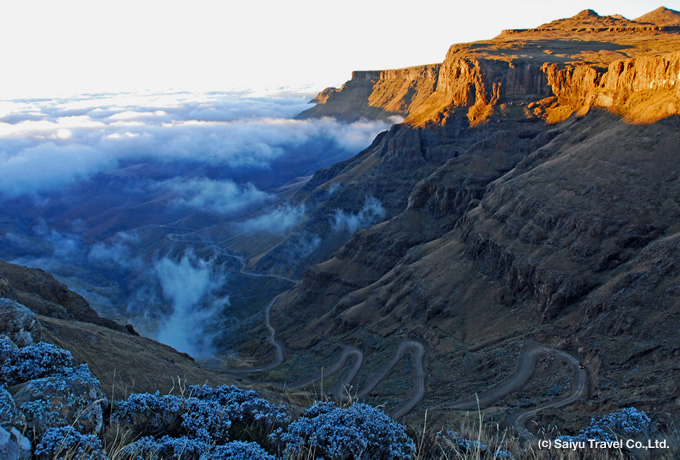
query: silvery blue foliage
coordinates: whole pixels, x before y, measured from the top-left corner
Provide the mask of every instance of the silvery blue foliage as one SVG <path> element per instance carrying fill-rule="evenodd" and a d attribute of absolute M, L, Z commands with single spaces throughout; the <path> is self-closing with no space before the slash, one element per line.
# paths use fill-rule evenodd
<path fill-rule="evenodd" d="M 70 369 L 64 369 L 62 375 L 70 378 L 82 384 L 84 384 L 94 388 L 94 387 L 99 388 L 100 386 L 100 382 L 95 375 L 91 372 L 87 363 L 83 363 Z"/>
<path fill-rule="evenodd" d="M 232 424 L 230 417 L 231 414 L 222 406 L 217 405 L 210 401 L 205 401 L 194 397 L 186 398 L 185 405 L 185 410 L 181 415 L 182 422 L 181 425 L 187 434 L 208 444 L 215 443 L 221 444 L 227 441 L 229 437 L 229 430 Z"/>
<path fill-rule="evenodd" d="M 210 445 L 198 440 L 187 437 L 186 436 L 175 438 L 168 436 L 164 436 L 158 439 L 148 436 L 140 439 L 124 448 L 121 452 L 121 457 L 139 460 L 145 460 L 151 458 L 169 458 L 185 460 L 203 458 L 202 456 L 210 450 Z"/>
<path fill-rule="evenodd" d="M 138 434 L 153 435 L 169 431 L 181 424 L 181 412 L 184 403 L 179 396 L 169 395 L 161 395 L 158 391 L 154 394 L 146 393 L 139 393 L 131 394 L 127 400 L 118 403 L 111 416 L 111 421 L 123 424 Z"/>
<path fill-rule="evenodd" d="M 204 457 L 208 460 L 223 460 L 227 459 L 236 460 L 276 460 L 276 457 L 268 453 L 258 444 L 254 442 L 233 441 L 224 445 L 213 447 Z"/>
<path fill-rule="evenodd" d="M 232 386 L 219 386 L 214 388 L 205 386 L 189 386 L 185 398 L 177 396 L 144 393 L 131 395 L 127 400 L 119 403 L 112 413 L 112 421 L 123 424 L 134 432 L 146 436 L 168 435 L 178 439 L 183 437 L 210 445 L 222 445 L 230 439 L 231 432 L 235 431 L 248 437 L 259 435 L 263 438 L 272 431 L 280 433 L 289 422 L 289 417 L 285 406 L 279 406 L 259 397 L 255 391 L 248 391 Z"/>
<path fill-rule="evenodd" d="M 499 447 L 495 450 L 489 447 L 488 445 L 477 440 L 473 440 L 460 436 L 457 432 L 449 430 L 446 433 L 446 438 L 453 442 L 460 451 L 473 454 L 479 452 L 480 454 L 484 454 L 488 453 L 496 459 L 513 459 L 512 453 Z"/>
<path fill-rule="evenodd" d="M 406 434 L 405 427 L 392 419 L 381 411 L 363 403 L 356 403 L 347 408 L 337 407 L 334 402 L 316 403 L 297 420 L 291 423 L 283 438 L 288 444 L 286 453 L 291 456 L 304 455 L 312 452 L 317 458 L 328 459 L 396 459 L 413 458 L 415 454 L 415 442 Z"/>
<path fill-rule="evenodd" d="M 51 344 L 42 342 L 37 344 L 9 350 L 3 344 L 2 352 L 5 357 L 2 364 L 2 379 L 9 385 L 13 385 L 23 383 L 32 380 L 54 375 L 66 375 L 72 373 L 75 366 L 75 361 L 70 352 L 59 348 Z"/>
<path fill-rule="evenodd" d="M 191 396 L 220 407 L 228 416 L 232 422 L 237 420 L 247 423 L 255 423 L 268 428 L 287 425 L 290 419 L 285 405 L 278 406 L 258 396 L 257 392 L 250 390 L 244 390 L 234 386 L 222 385 L 214 388 L 205 385 L 201 386 L 190 386 L 188 392 Z"/>
<path fill-rule="evenodd" d="M 0 365 L 5 363 L 3 362 L 10 357 L 12 353 L 17 347 L 11 340 L 10 338 L 3 334 L 0 338 Z"/>
<path fill-rule="evenodd" d="M 55 370 L 47 377 L 32 379 L 24 383 L 14 397 L 17 405 L 26 418 L 30 428 L 42 433 L 51 427 L 69 425 L 73 424 L 75 428 L 84 433 L 98 432 L 102 428 L 103 422 L 103 409 L 102 402 L 106 403 L 106 398 L 101 392 L 99 380 L 90 372 L 88 365 L 84 364 L 74 367 L 65 367 Z"/>
<path fill-rule="evenodd" d="M 207 460 L 275 460 L 275 457 L 266 452 L 260 445 L 254 442 L 233 441 L 223 445 L 214 445 L 184 436 L 177 438 L 164 436 L 161 438 L 145 437 L 125 447 L 121 453 L 122 457 L 138 460 L 145 460 L 149 458 L 171 458 L 181 460 L 192 460 L 196 459 Z"/>
<path fill-rule="evenodd" d="M 653 433 L 656 429 L 655 425 L 649 417 L 644 412 L 632 407 L 629 407 L 609 414 L 597 420 L 591 417 L 591 422 L 589 426 L 581 430 L 579 434 L 575 436 L 561 436 L 557 439 L 568 441 L 582 441 L 593 440 L 607 442 L 612 442 L 623 436 L 629 437 L 641 434 L 648 435 Z"/>
<path fill-rule="evenodd" d="M 44 433 L 40 442 L 36 447 L 34 454 L 39 457 L 53 459 L 72 458 L 76 458 L 84 460 L 104 460 L 108 458 L 105 451 L 103 450 L 101 441 L 96 435 L 83 435 L 72 427 L 63 427 L 51 428 Z"/>

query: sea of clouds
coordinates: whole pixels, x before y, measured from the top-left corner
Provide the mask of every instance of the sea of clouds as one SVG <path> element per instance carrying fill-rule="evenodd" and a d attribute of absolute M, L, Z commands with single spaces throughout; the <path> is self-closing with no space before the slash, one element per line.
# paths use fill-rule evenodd
<path fill-rule="evenodd" d="M 325 139 L 351 155 L 370 144 L 377 133 L 389 127 L 389 123 L 366 121 L 348 124 L 329 118 L 310 120 L 299 120 L 292 118 L 308 107 L 308 98 L 303 96 L 271 97 L 253 97 L 246 94 L 230 93 L 180 94 L 119 95 L 96 95 L 69 99 L 0 101 L 0 196 L 9 197 L 48 191 L 92 177 L 101 172 L 115 168 L 123 162 L 143 159 L 164 162 L 200 162 L 213 166 L 227 166 L 233 169 L 246 168 L 268 169 L 274 161 L 288 155 L 315 155 L 300 148 L 311 141 Z M 168 187 L 180 194 L 186 192 L 188 204 L 199 203 L 225 188 L 234 187 L 233 183 L 220 184 L 204 179 L 191 184 L 167 183 Z M 245 200 L 257 199 L 256 189 L 238 187 L 226 192 L 242 194 Z"/>
<path fill-rule="evenodd" d="M 140 255 L 140 240 L 135 228 L 122 228 L 104 240 L 92 239 L 87 216 L 58 217 L 65 203 L 77 203 L 92 197 L 77 194 L 94 189 L 80 186 L 90 182 L 105 187 L 127 179 L 123 192 L 141 201 L 163 196 L 163 206 L 186 212 L 212 213 L 222 219 L 252 216 L 235 222 L 236 229 L 249 233 L 276 233 L 293 231 L 306 214 L 305 206 L 282 202 L 269 184 L 281 185 L 293 177 L 313 175 L 314 169 L 352 156 L 369 145 L 376 135 L 392 123 L 381 121 L 364 121 L 348 124 L 330 118 L 301 120 L 293 118 L 308 107 L 310 95 L 285 92 L 275 96 L 256 96 L 244 93 L 100 94 L 60 99 L 32 99 L 0 101 L 0 205 L 7 204 L 4 216 L 24 225 L 0 229 L 1 247 L 10 249 L 12 262 L 39 267 L 68 278 L 75 267 L 115 272 L 127 282 L 126 314 L 144 308 L 165 312 L 151 336 L 198 357 L 208 357 L 213 351 L 211 325 L 231 305 L 223 287 L 228 275 L 214 257 L 200 256 L 190 249 Z M 338 210 L 334 217 L 334 229 L 351 233 L 382 217 L 383 211 L 378 201 L 369 198 L 358 215 Z M 300 251 L 311 251 L 322 241 L 318 235 L 299 234 Z"/>

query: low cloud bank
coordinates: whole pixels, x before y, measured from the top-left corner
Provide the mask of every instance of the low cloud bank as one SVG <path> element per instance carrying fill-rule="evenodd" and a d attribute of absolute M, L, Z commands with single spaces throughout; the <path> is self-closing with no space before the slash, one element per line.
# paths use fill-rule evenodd
<path fill-rule="evenodd" d="M 271 211 L 240 223 L 238 225 L 242 231 L 254 233 L 259 232 L 264 232 L 276 234 L 285 233 L 300 225 L 305 214 L 305 206 L 292 206 L 288 204 L 284 204 Z"/>
<path fill-rule="evenodd" d="M 305 206 L 288 203 L 278 187 L 294 179 L 308 176 L 322 164 L 347 158 L 369 145 L 378 132 L 390 127 L 388 122 L 341 123 L 333 119 L 301 120 L 290 118 L 308 107 L 306 96 L 255 98 L 244 94 L 212 94 L 106 95 L 59 100 L 0 101 L 0 204 L 9 223 L 0 246 L 17 263 L 43 268 L 74 280 L 82 278 L 81 292 L 89 288 L 110 301 L 98 303 L 144 325 L 148 336 L 158 324 L 157 339 L 196 357 L 210 357 L 216 332 L 212 325 L 223 319 L 229 300 L 224 289 L 224 268 L 215 261 L 185 248 L 192 243 L 181 238 L 153 241 L 152 226 L 178 226 L 193 231 L 216 220 L 239 232 L 284 235 L 288 240 L 285 256 L 293 260 L 305 259 L 320 247 L 323 235 L 300 230 L 307 217 Z M 337 211 L 331 223 L 336 231 L 352 232 L 381 220 L 385 212 L 377 199 L 368 198 L 359 212 Z M 329 197 L 342 186 L 336 185 L 328 190 Z M 38 222 L 27 228 L 20 222 Z"/>
<path fill-rule="evenodd" d="M 163 297 L 172 303 L 172 313 L 163 321 L 158 330 L 156 339 L 180 351 L 185 352 L 196 358 L 209 358 L 214 354 L 213 341 L 217 333 L 211 330 L 210 325 L 229 303 L 228 297 L 215 297 L 219 286 L 220 271 L 214 266 L 213 261 L 197 258 L 192 250 L 187 250 L 178 262 L 165 256 L 155 264 L 154 271 L 160 283 Z"/>
<path fill-rule="evenodd" d="M 358 230 L 369 226 L 379 222 L 384 219 L 386 212 L 379 200 L 369 195 L 366 199 L 362 208 L 356 213 L 347 212 L 343 210 L 336 210 L 333 217 L 333 230 L 340 232 L 346 232 L 353 234 Z"/>
<path fill-rule="evenodd" d="M 176 206 L 185 207 L 227 215 L 253 206 L 262 204 L 273 199 L 270 195 L 258 189 L 251 184 L 239 185 L 230 180 L 213 180 L 206 178 L 185 181 L 173 180 L 163 184 L 166 188 L 176 193 L 178 197 L 173 201 Z"/>
<path fill-rule="evenodd" d="M 235 94 L 215 94 L 187 94 L 138 96 L 124 95 L 50 101 L 5 101 L 0 109 L 0 196 L 10 197 L 52 191 L 116 168 L 123 162 L 145 161 L 199 163 L 217 167 L 269 169 L 273 162 L 285 156 L 316 155 L 320 152 L 306 152 L 303 146 L 323 140 L 351 155 L 368 146 L 377 133 L 389 127 L 389 122 L 362 121 L 348 125 L 329 118 L 313 120 L 297 120 L 290 118 L 308 106 L 301 97 L 256 98 Z"/>
<path fill-rule="evenodd" d="M 144 270 L 145 264 L 141 257 L 135 254 L 133 249 L 139 242 L 137 235 L 133 232 L 119 232 L 106 242 L 95 242 L 89 250 L 87 256 L 89 262 L 103 266 L 117 266 L 127 270 L 134 269 Z"/>
<path fill-rule="evenodd" d="M 0 192 L 10 196 L 14 196 L 29 192 L 34 193 L 54 189 L 73 182 L 79 179 L 85 179 L 106 168 L 114 165 L 115 161 L 104 153 L 86 145 L 58 145 L 52 142 L 41 144 L 21 149 L 12 153 L 8 153 L 4 149 L 0 151 Z M 3 147 L 0 139 L 0 149 Z"/>

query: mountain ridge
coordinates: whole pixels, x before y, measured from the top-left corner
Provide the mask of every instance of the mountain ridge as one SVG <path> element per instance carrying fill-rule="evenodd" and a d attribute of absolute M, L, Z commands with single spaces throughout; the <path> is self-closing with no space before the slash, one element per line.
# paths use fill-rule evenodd
<path fill-rule="evenodd" d="M 511 370 L 513 359 L 527 339 L 570 352 L 585 363 L 591 381 L 589 398 L 538 417 L 561 426 L 577 426 L 585 413 L 631 404 L 659 414 L 676 403 L 679 393 L 669 390 L 677 348 L 672 347 L 680 305 L 671 297 L 678 274 L 663 260 L 674 260 L 678 208 L 677 163 L 679 43 L 675 29 L 633 25 L 635 30 L 611 26 L 576 32 L 569 20 L 564 29 L 512 33 L 489 41 L 452 46 L 440 67 L 435 87 L 420 86 L 427 94 L 418 95 L 418 104 L 394 104 L 406 121 L 379 135 L 371 146 L 352 159 L 318 172 L 296 196 L 303 201 L 331 188 L 340 190 L 334 200 L 356 203 L 369 192 L 387 210 L 383 221 L 361 230 L 325 260 L 305 270 L 301 283 L 282 297 L 271 313 L 279 335 L 294 355 L 316 362 L 332 348 L 345 345 L 363 349 L 369 360 L 386 361 L 402 339 L 423 342 L 427 367 L 427 394 L 415 414 L 447 397 L 455 399 L 487 387 Z M 399 93 L 381 90 L 401 78 L 397 69 L 389 74 L 380 72 L 355 73 L 352 78 L 363 83 L 364 104 L 376 118 L 395 115 L 368 101 L 384 101 L 384 107 L 401 100 Z M 359 99 L 349 83 L 304 116 L 334 114 L 342 119 L 342 96 L 347 95 L 356 108 Z M 538 379 L 549 386 L 569 377 L 546 361 L 549 372 Z M 505 415 L 522 403 L 511 396 L 492 410 Z M 533 403 L 543 401 L 540 387 L 527 390 Z M 417 81 L 425 81 L 423 67 L 410 67 Z M 587 11 L 576 20 L 603 20 Z M 450 412 L 435 415 L 446 421 L 461 415 Z M 668 378 L 652 383 L 650 379 L 663 370 Z M 463 376 L 455 372 L 461 365 L 473 370 Z M 585 39 L 571 40 L 583 31 Z M 627 375 L 633 366 L 640 374 Z"/>
<path fill-rule="evenodd" d="M 260 291 L 267 276 L 278 292 L 264 301 L 264 322 L 258 310 L 230 340 L 230 355 L 210 364 L 215 367 L 266 372 L 259 380 L 284 386 L 291 381 L 325 383 L 319 369 L 337 369 L 330 382 L 335 394 L 371 387 L 370 401 L 418 423 L 427 409 L 436 423 L 461 420 L 465 414 L 446 405 L 494 387 L 511 375 L 527 344 L 540 343 L 543 350 L 560 350 L 569 362 L 541 355 L 533 378 L 522 391 L 498 396 L 483 414 L 510 426 L 513 414 L 526 413 L 527 407 L 548 408 L 537 416 L 538 426 L 558 425 L 571 432 L 587 424 L 587 415 L 625 406 L 641 407 L 670 425 L 677 417 L 680 391 L 674 384 L 680 377 L 677 365 L 680 318 L 680 272 L 673 263 L 680 253 L 680 183 L 678 174 L 680 37 L 673 25 L 644 24 L 617 16 L 602 17 L 589 10 L 535 29 L 506 32 L 491 40 L 451 46 L 443 63 L 381 71 L 357 71 L 341 89 L 326 89 L 315 98 L 317 105 L 298 117 L 334 116 L 347 120 L 398 117 L 405 122 L 393 125 L 356 156 L 316 172 L 313 177 L 290 190 L 290 204 L 304 210 L 303 222 L 289 235 L 254 242 L 257 234 L 223 244 L 219 227 L 198 239 L 169 234 L 166 243 L 204 244 L 207 255 L 218 249 Z M 154 355 L 200 377 L 232 380 L 233 376 L 203 368 L 186 356 L 123 331 L 114 331 L 67 316 L 41 318 L 52 340 L 74 352 L 78 358 L 96 363 L 108 343 L 121 352 L 112 363 L 123 363 L 126 346 L 141 354 L 133 367 L 155 373 Z M 92 366 L 106 385 L 112 366 Z M 567 394 L 570 404 L 557 411 L 550 401 Z M 578 391 L 568 396 L 575 369 L 579 374 Z M 657 11 L 650 20 L 667 21 L 668 10 Z M 166 375 L 148 377 L 151 390 Z"/>
<path fill-rule="evenodd" d="M 678 77 L 678 49 L 680 37 L 675 29 L 613 17 L 603 17 L 591 10 L 586 10 L 569 19 L 555 21 L 534 29 L 518 30 L 502 34 L 492 40 L 451 46 L 436 75 L 437 65 L 420 66 L 384 71 L 354 72 L 352 79 L 340 89 L 327 89 L 316 99 L 317 105 L 300 116 L 334 116 L 347 120 L 359 118 L 385 118 L 396 115 L 404 116 L 407 123 L 419 126 L 442 122 L 452 108 L 467 109 L 470 122 L 481 123 L 494 114 L 512 111 L 520 118 L 542 118 L 552 123 L 563 121 L 572 113 L 586 110 L 591 107 L 602 107 L 628 116 L 631 121 L 647 122 L 678 112 L 677 91 L 668 93 L 653 114 L 643 113 L 637 100 L 647 91 L 660 89 L 647 86 L 652 82 L 663 82 L 664 86 L 675 88 Z M 672 10 L 657 11 L 649 20 L 659 16 L 680 15 Z M 408 81 L 412 81 L 409 98 L 405 98 L 403 89 Z M 519 104 L 533 104 L 530 110 L 515 110 Z M 582 21 L 596 22 L 596 28 Z M 574 32 L 580 35 L 575 42 Z"/>

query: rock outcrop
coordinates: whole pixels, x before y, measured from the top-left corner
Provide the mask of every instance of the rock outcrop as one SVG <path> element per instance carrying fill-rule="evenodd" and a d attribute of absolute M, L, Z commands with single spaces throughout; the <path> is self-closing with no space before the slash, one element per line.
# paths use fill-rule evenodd
<path fill-rule="evenodd" d="M 600 107 L 625 116 L 632 122 L 650 122 L 679 113 L 678 86 L 680 31 L 672 27 L 680 14 L 671 10 L 662 10 L 633 21 L 617 16 L 600 16 L 592 10 L 586 10 L 570 19 L 555 21 L 535 29 L 508 31 L 490 41 L 451 46 L 442 64 L 384 71 L 354 72 L 353 78 L 340 89 L 327 89 L 313 101 L 318 104 L 301 116 L 333 116 L 346 120 L 403 115 L 408 123 L 419 126 L 444 122 L 453 110 L 465 110 L 472 125 L 484 122 L 494 115 L 528 118 L 537 117 L 552 123 L 563 121 L 575 112 L 583 114 L 592 107 Z M 655 97 L 653 103 L 649 102 L 650 93 Z M 571 39 L 579 36 L 579 44 Z"/>
<path fill-rule="evenodd" d="M 98 314 L 83 297 L 72 291 L 65 285 L 57 281 L 54 277 L 43 270 L 30 268 L 0 261 L 0 298 L 8 298 L 24 305 L 37 314 L 56 318 L 86 322 L 103 326 L 120 332 L 131 333 L 130 329 Z"/>
<path fill-rule="evenodd" d="M 420 106 L 431 92 L 436 91 L 440 65 L 434 64 L 401 69 L 377 71 L 354 71 L 351 79 L 339 89 L 329 88 L 321 92 L 312 102 L 318 104 L 299 115 L 300 118 L 330 116 L 346 121 L 355 121 L 362 118 L 369 119 L 384 119 L 396 116 L 406 116 Z"/>
<path fill-rule="evenodd" d="M 7 460 L 30 460 L 32 457 L 32 449 L 31 442 L 15 428 L 11 428 L 9 431 L 4 428 L 0 427 L 0 457 Z"/>
<path fill-rule="evenodd" d="M 367 73 L 363 96 L 352 99 L 353 114 L 341 113 L 344 88 L 320 95 L 316 112 L 350 119 L 369 106 L 378 117 L 398 113 L 407 119 L 379 136 L 370 147 L 353 158 L 317 173 L 297 195 L 311 214 L 320 209 L 315 225 L 329 218 L 328 210 L 350 207 L 356 213 L 367 195 L 377 198 L 385 210 L 383 221 L 358 230 L 347 243 L 306 271 L 301 282 L 272 309 L 272 324 L 292 355 L 318 360 L 331 347 L 350 345 L 373 353 L 374 363 L 390 357 L 389 343 L 416 339 L 426 344 L 428 393 L 423 406 L 475 393 L 512 370 L 511 359 L 527 337 L 571 351 L 585 361 L 592 383 L 590 400 L 560 414 L 562 425 L 574 424 L 584 412 L 633 404 L 655 413 L 675 410 L 680 396 L 675 388 L 678 330 L 677 273 L 670 261 L 675 258 L 680 210 L 678 178 L 680 34 L 669 24 L 602 16 L 588 10 L 572 18 L 527 31 L 504 33 L 490 41 L 452 46 L 431 85 L 418 84 L 413 104 L 391 105 L 386 73 Z M 560 369 L 543 377 L 546 385 L 557 385 Z M 525 393 L 536 404 L 542 400 L 537 388 Z M 511 400 L 507 407 L 527 405 L 526 401 Z"/>

